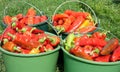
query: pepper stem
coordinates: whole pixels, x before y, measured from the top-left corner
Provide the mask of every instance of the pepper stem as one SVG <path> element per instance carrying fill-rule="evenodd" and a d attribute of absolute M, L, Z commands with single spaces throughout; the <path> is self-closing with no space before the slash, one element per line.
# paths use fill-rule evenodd
<path fill-rule="evenodd" d="M 36 27 L 33 27 L 30 31 L 31 34 L 32 32 L 32 31 L 36 29 Z"/>
<path fill-rule="evenodd" d="M 7 35 L 13 38 L 14 40 L 15 37 L 16 36 L 8 32 Z"/>

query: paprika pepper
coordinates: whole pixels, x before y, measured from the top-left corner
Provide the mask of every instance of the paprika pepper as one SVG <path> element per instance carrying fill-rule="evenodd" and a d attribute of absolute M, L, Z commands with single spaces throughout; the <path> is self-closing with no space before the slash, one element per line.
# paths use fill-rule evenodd
<path fill-rule="evenodd" d="M 50 43 L 53 47 L 57 46 L 60 42 L 60 38 L 56 36 L 46 36 L 49 38 L 50 42 Z"/>
<path fill-rule="evenodd" d="M 97 56 L 99 57 L 95 58 L 95 61 L 100 62 L 109 62 L 110 60 L 110 56 L 112 55 L 106 55 L 102 56 Z"/>
<path fill-rule="evenodd" d="M 29 8 L 26 14 L 27 17 L 32 17 L 36 16 L 36 12 L 34 8 L 32 7 L 30 8 Z"/>
<path fill-rule="evenodd" d="M 6 51 L 7 50 L 11 52 L 14 52 L 16 49 L 18 51 L 20 49 L 17 48 L 15 43 L 11 41 L 7 42 L 6 43 L 2 45 L 2 49 L 3 47 Z"/>
<path fill-rule="evenodd" d="M 10 25 L 12 22 L 11 18 L 8 14 L 7 16 L 4 16 L 3 19 L 4 23 L 8 25 Z"/>
<path fill-rule="evenodd" d="M 72 32 L 73 32 L 82 24 L 85 19 L 82 17 L 78 17 L 69 27 L 66 32 L 69 32 L 67 33 Z"/>
<path fill-rule="evenodd" d="M 31 49 L 36 48 L 41 45 L 40 42 L 36 41 L 37 40 L 32 39 L 29 37 L 25 35 L 19 34 L 21 33 L 15 33 L 17 34 L 13 35 L 9 33 L 8 35 L 12 37 L 13 37 L 13 42 L 18 45 L 24 48 Z"/>
<path fill-rule="evenodd" d="M 93 60 L 91 56 L 88 54 L 84 52 L 83 48 L 82 48 L 79 46 L 75 46 L 75 47 L 70 49 L 70 52 L 76 56 L 89 60 Z"/>
<path fill-rule="evenodd" d="M 68 15 L 63 13 L 61 14 L 55 14 L 52 19 L 54 21 L 56 21 L 60 19 L 67 18 L 68 18 Z"/>
<path fill-rule="evenodd" d="M 45 47 L 45 51 L 48 52 L 46 51 L 50 51 L 54 49 L 52 45 L 51 44 L 47 44 Z"/>
<path fill-rule="evenodd" d="M 63 24 L 64 25 L 60 25 L 56 26 L 58 30 L 58 34 L 61 32 L 66 32 L 71 24 L 75 19 L 73 16 L 69 16 L 69 18 L 67 18 Z M 60 27 L 59 28 L 59 26 L 60 26 Z"/>
<path fill-rule="evenodd" d="M 120 60 L 120 46 L 118 46 L 114 51 L 112 55 L 111 60 L 113 62 Z"/>
<path fill-rule="evenodd" d="M 104 47 L 101 52 L 101 55 L 108 55 L 116 49 L 119 44 L 119 40 L 117 38 L 113 38 L 111 39 L 110 39 L 106 45 Z"/>

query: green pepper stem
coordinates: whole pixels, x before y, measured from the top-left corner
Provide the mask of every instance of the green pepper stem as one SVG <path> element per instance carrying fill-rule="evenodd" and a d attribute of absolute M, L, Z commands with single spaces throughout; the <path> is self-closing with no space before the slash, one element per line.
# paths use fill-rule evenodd
<path fill-rule="evenodd" d="M 15 37 L 16 36 L 10 33 L 6 33 L 9 34 L 7 35 L 13 38 L 14 40 Z"/>

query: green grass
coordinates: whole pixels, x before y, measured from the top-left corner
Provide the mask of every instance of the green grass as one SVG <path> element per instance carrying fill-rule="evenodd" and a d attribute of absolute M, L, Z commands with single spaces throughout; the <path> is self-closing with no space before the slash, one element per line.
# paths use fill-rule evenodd
<path fill-rule="evenodd" d="M 79 0 L 84 2 L 86 3 L 93 8 L 97 16 L 100 21 L 100 28 L 102 28 L 109 31 L 113 34 L 119 38 L 120 38 L 120 29 L 119 31 L 120 27 L 120 1 L 118 0 Z M 6 16 L 7 14 L 12 16 L 16 14 L 21 12 L 25 14 L 26 12 L 26 8 L 27 10 L 30 6 L 26 4 L 22 3 L 19 4 L 17 3 L 12 2 L 15 0 L 0 0 L 0 22 L 1 20 L 2 21 L 2 18 L 4 15 L 4 10 L 7 5 L 10 4 L 8 7 L 8 9 L 6 9 L 6 14 L 5 12 Z M 40 10 L 44 12 L 44 14 L 45 14 L 50 18 L 53 14 L 55 10 L 62 2 L 67 1 L 65 0 L 25 0 L 29 3 L 32 4 L 38 8 Z M 79 3 L 69 3 L 67 4 L 66 4 L 63 6 L 57 11 L 58 13 L 61 12 L 66 9 L 70 9 L 79 10 L 77 11 L 81 10 L 80 6 L 81 7 Z M 4 29 L 3 30 L 2 22 L 1 22 L 0 26 L 0 33 L 2 33 Z"/>

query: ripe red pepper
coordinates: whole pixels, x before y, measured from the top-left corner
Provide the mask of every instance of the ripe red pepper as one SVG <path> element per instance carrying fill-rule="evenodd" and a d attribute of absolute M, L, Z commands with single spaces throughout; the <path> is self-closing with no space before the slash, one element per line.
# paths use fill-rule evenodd
<path fill-rule="evenodd" d="M 82 33 L 86 33 L 94 31 L 97 27 L 95 26 L 89 26 L 85 27 L 79 30 L 81 31 L 78 32 Z"/>
<path fill-rule="evenodd" d="M 19 47 L 20 51 L 20 53 L 25 54 L 29 54 L 30 50 L 28 49 L 23 48 Z"/>
<path fill-rule="evenodd" d="M 93 38 L 105 39 L 106 37 L 106 33 L 94 32 L 92 35 Z"/>
<path fill-rule="evenodd" d="M 94 58 L 98 57 L 100 54 L 100 50 L 98 48 L 94 48 L 90 53 L 91 57 Z"/>
<path fill-rule="evenodd" d="M 83 39 L 84 40 L 89 38 L 87 34 L 82 35 L 84 36 L 76 37 L 74 39 L 74 43 L 75 45 L 79 45 L 81 39 Z"/>
<path fill-rule="evenodd" d="M 21 29 L 26 25 L 24 23 L 20 23 L 18 20 L 17 22 L 13 22 L 12 24 L 12 28 L 16 30 Z"/>
<path fill-rule="evenodd" d="M 24 26 L 24 28 L 23 26 L 21 30 L 23 33 L 27 31 L 34 34 L 44 33 L 44 31 L 36 28 L 36 27 Z"/>
<path fill-rule="evenodd" d="M 18 45 L 22 47 L 22 48 L 31 49 L 36 48 L 41 45 L 40 42 L 37 41 L 33 39 L 30 39 L 32 38 L 27 36 L 29 35 L 25 35 L 18 33 L 14 34 L 16 35 L 9 34 L 9 36 L 13 37 L 13 42 Z"/>
<path fill-rule="evenodd" d="M 69 27 L 66 32 L 69 32 L 67 33 L 72 32 L 73 32 L 82 24 L 85 19 L 82 17 L 78 17 Z"/>
<path fill-rule="evenodd" d="M 79 46 L 75 46 L 75 47 L 70 49 L 70 53 L 74 54 L 76 56 L 89 60 L 93 60 L 91 56 L 83 51 L 85 50 Z"/>
<path fill-rule="evenodd" d="M 59 25 L 58 24 L 57 21 L 54 21 L 53 24 L 55 26 Z"/>
<path fill-rule="evenodd" d="M 65 10 L 64 13 L 70 16 L 71 14 L 72 16 L 75 12 L 76 11 L 70 10 Z"/>
<path fill-rule="evenodd" d="M 58 21 L 58 25 L 63 25 L 64 21 L 61 19 L 59 20 Z"/>
<path fill-rule="evenodd" d="M 120 46 L 118 46 L 114 51 L 112 55 L 111 60 L 113 62 L 120 60 Z"/>
<path fill-rule="evenodd" d="M 45 51 L 50 51 L 54 49 L 52 45 L 51 44 L 47 44 L 45 47 Z"/>
<path fill-rule="evenodd" d="M 107 55 L 103 56 L 97 56 L 99 57 L 95 58 L 95 61 L 100 62 L 109 62 L 110 60 L 110 56 L 112 55 Z"/>
<path fill-rule="evenodd" d="M 24 24 L 27 25 L 25 24 L 26 22 L 27 17 L 22 17 L 24 18 L 19 19 L 20 24 Z"/>
<path fill-rule="evenodd" d="M 87 12 L 75 12 L 74 16 L 77 18 L 77 17 L 81 16 L 86 19 L 90 14 Z"/>
<path fill-rule="evenodd" d="M 60 19 L 66 18 L 70 17 L 68 15 L 63 13 L 64 14 L 55 14 L 52 19 L 54 21 L 56 21 Z"/>
<path fill-rule="evenodd" d="M 88 45 L 97 46 L 101 46 L 102 47 L 106 45 L 108 43 L 106 41 L 102 39 L 93 38 L 89 38 L 87 39 L 81 39 L 79 45 L 82 46 Z"/>
<path fill-rule="evenodd" d="M 110 39 L 106 45 L 104 47 L 101 52 L 101 55 L 108 55 L 112 52 L 117 48 L 119 44 L 119 40 L 117 38 L 114 38 Z"/>
<path fill-rule="evenodd" d="M 87 12 L 76 12 L 72 10 L 67 10 L 63 13 L 70 15 L 71 15 L 77 18 L 78 17 L 80 16 L 86 19 L 87 17 L 87 16 L 91 15 Z"/>
<path fill-rule="evenodd" d="M 4 16 L 3 20 L 5 24 L 10 25 L 12 22 L 11 17 L 7 15 L 8 16 Z"/>
<path fill-rule="evenodd" d="M 75 19 L 73 16 L 69 16 L 69 18 L 67 18 L 63 24 L 64 25 L 60 25 L 56 26 L 59 32 L 58 33 L 62 32 L 66 32 L 71 24 Z M 59 26 L 60 26 L 60 27 L 59 28 Z"/>
<path fill-rule="evenodd" d="M 23 14 L 20 13 L 16 15 L 16 16 L 18 20 L 22 18 L 23 18 Z"/>
<path fill-rule="evenodd" d="M 31 7 L 32 8 L 29 8 L 26 14 L 26 16 L 32 17 L 36 16 L 36 10 L 35 9 Z"/>
<path fill-rule="evenodd" d="M 13 30 L 11 26 L 7 26 L 7 27 L 2 35 L 2 39 L 5 39 L 3 38 L 10 40 L 13 38 L 9 36 L 8 33 L 15 34 L 16 32 L 17 31 Z"/>
<path fill-rule="evenodd" d="M 34 24 L 34 17 L 28 17 L 27 16 L 26 21 L 25 23 L 29 25 L 30 25 Z"/>
<path fill-rule="evenodd" d="M 48 36 L 49 40 L 50 38 L 50 43 L 53 47 L 57 46 L 60 42 L 60 38 L 56 36 Z"/>
<path fill-rule="evenodd" d="M 16 52 L 14 51 L 18 50 L 15 43 L 11 41 L 8 42 L 6 42 L 3 46 L 2 44 L 2 49 L 3 47 L 6 51 L 7 50 L 11 52 Z"/>
<path fill-rule="evenodd" d="M 41 16 L 40 17 L 40 22 L 43 22 L 47 20 L 48 19 L 47 16 L 43 15 Z"/>
<path fill-rule="evenodd" d="M 40 16 L 35 16 L 33 21 L 35 22 L 32 24 L 39 24 L 40 22 Z"/>

